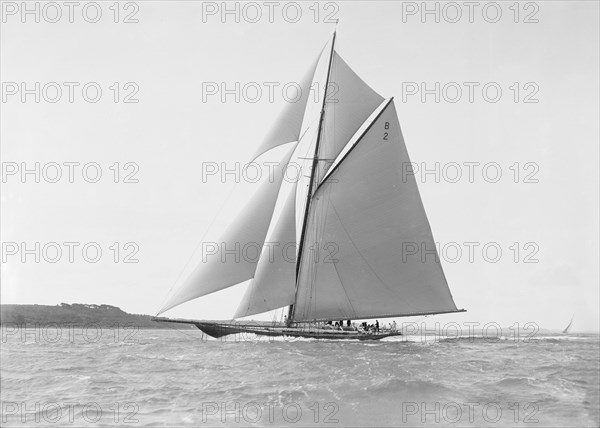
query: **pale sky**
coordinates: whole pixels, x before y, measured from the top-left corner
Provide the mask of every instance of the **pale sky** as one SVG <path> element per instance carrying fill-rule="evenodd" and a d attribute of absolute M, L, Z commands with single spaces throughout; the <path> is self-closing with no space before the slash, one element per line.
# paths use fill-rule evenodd
<path fill-rule="evenodd" d="M 78 9 L 71 24 L 65 7 L 60 23 L 44 22 L 56 16 L 52 10 L 41 11 L 40 24 L 27 14 L 22 24 L 20 11 L 4 10 L 1 34 L 1 78 L 3 85 L 1 151 L 4 174 L 14 165 L 56 162 L 62 166 L 63 178 L 56 183 L 35 182 L 31 173 L 23 184 L 19 174 L 4 177 L 2 185 L 2 240 L 5 246 L 25 242 L 28 249 L 51 242 L 78 242 L 71 264 L 66 249 L 57 263 L 3 253 L 1 303 L 107 303 L 134 313 L 156 313 L 211 223 L 216 235 L 239 204 L 231 181 L 202 180 L 202 163 L 247 163 L 286 101 L 277 89 L 272 103 L 265 94 L 256 102 L 222 102 L 217 95 L 202 100 L 203 82 L 248 83 L 299 82 L 331 35 L 335 24 L 322 22 L 327 15 L 339 18 L 337 52 L 382 97 L 394 97 L 411 161 L 429 168 L 457 163 L 467 175 L 469 162 L 479 162 L 472 183 L 465 177 L 455 183 L 428 175 L 417 180 L 436 242 L 447 248 L 459 246 L 464 252 L 457 262 L 441 259 L 456 305 L 469 311 L 465 314 L 440 316 L 438 321 L 518 323 L 535 322 L 542 328 L 561 329 L 575 313 L 574 331 L 598 331 L 599 317 L 599 7 L 597 2 L 536 1 L 537 9 L 520 9 L 516 24 L 512 2 L 502 2 L 502 17 L 494 24 L 476 8 L 470 24 L 466 7 L 459 22 L 449 23 L 455 12 L 447 8 L 437 24 L 432 16 L 402 15 L 413 6 L 406 2 L 344 1 L 321 6 L 317 24 L 311 2 L 303 3 L 300 22 L 287 22 L 278 7 L 270 24 L 266 8 L 260 21 L 252 24 L 250 11 L 236 23 L 233 16 L 203 15 L 202 2 L 137 2 L 139 9 L 120 10 L 119 21 L 131 12 L 138 23 L 115 23 L 111 2 L 101 2 L 103 15 L 97 23 L 87 23 Z M 242 296 L 244 284 L 187 304 L 166 314 L 199 319 L 228 319 Z M 58 81 L 64 92 L 56 104 L 45 100 L 56 96 L 51 84 L 38 104 L 30 94 L 23 103 L 11 82 L 31 88 Z M 103 172 L 99 183 L 86 183 L 77 167 L 73 183 L 68 182 L 66 162 L 97 163 Z M 433 96 L 410 95 L 409 89 L 425 84 L 430 90 L 438 82 L 449 89 L 436 104 Z M 96 103 L 85 102 L 80 89 L 90 81 L 102 88 L 102 98 Z M 81 247 L 91 241 L 103 250 L 99 263 L 84 261 Z M 497 183 L 485 181 L 481 166 L 496 162 L 503 174 Z M 503 249 L 497 263 L 485 260 L 480 249 L 489 242 Z M 485 100 L 480 89 L 488 83 L 503 90 L 496 103 Z M 138 183 L 123 183 L 126 162 L 136 163 Z M 118 82 L 119 100 L 136 89 L 137 103 L 114 102 L 114 82 Z M 137 264 L 121 262 L 134 247 L 123 248 L 128 241 L 138 245 Z M 470 262 L 464 242 L 479 242 Z M 469 102 L 466 82 L 475 82 L 474 100 Z M 76 82 L 72 104 L 64 82 Z M 463 98 L 452 104 L 455 86 L 463 88 Z M 113 163 L 119 162 L 119 183 L 113 183 Z M 119 263 L 113 261 L 115 241 L 120 244 Z M 528 254 L 535 263 L 523 263 Z"/>

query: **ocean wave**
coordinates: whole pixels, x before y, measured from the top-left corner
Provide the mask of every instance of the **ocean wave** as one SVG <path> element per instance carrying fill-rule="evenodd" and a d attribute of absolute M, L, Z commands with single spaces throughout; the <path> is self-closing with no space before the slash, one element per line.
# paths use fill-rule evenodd
<path fill-rule="evenodd" d="M 202 424 L 202 404 L 209 402 L 244 405 L 251 402 L 272 403 L 279 409 L 292 403 L 300 404 L 306 415 L 313 417 L 314 402 L 318 404 L 322 417 L 325 404 L 332 403 L 338 408 L 336 415 L 342 425 L 397 425 L 403 403 L 439 403 L 496 402 L 506 407 L 510 402 L 535 403 L 540 409 L 537 426 L 598 426 L 599 341 L 574 339 L 554 335 L 527 342 L 513 342 L 512 337 L 492 343 L 484 338 L 417 342 L 400 338 L 378 342 L 305 340 L 244 342 L 190 339 L 167 331 L 139 331 L 138 344 L 113 345 L 114 339 L 81 346 L 75 344 L 62 348 L 52 344 L 39 344 L 34 347 L 11 344 L 10 350 L 2 352 L 1 397 L 4 401 L 27 402 L 32 409 L 35 402 L 45 403 L 55 401 L 97 402 L 107 406 L 132 402 L 138 406 L 137 425 L 161 425 Z M 514 425 L 512 419 L 503 420 L 493 426 Z M 19 424 L 18 415 L 2 426 Z M 296 426 L 310 424 L 312 420 L 304 418 Z M 115 425 L 111 420 L 102 419 L 101 425 Z M 218 418 L 208 425 L 221 425 Z"/>

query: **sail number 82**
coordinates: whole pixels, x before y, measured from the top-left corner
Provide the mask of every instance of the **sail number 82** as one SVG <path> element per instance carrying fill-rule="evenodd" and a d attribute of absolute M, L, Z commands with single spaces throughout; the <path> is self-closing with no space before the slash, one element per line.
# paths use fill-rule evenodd
<path fill-rule="evenodd" d="M 389 134 L 388 132 L 384 132 L 383 136 L 383 140 L 386 141 L 388 141 Z M 389 130 L 390 126 L 390 124 L 389 122 L 385 122 L 384 125 L 384 130 Z"/>

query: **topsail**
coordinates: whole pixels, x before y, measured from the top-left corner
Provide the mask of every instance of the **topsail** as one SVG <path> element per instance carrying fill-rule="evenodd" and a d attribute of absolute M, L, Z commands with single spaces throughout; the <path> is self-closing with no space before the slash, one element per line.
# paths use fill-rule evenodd
<path fill-rule="evenodd" d="M 410 159 L 404 142 L 393 99 L 385 99 L 368 86 L 335 51 L 335 34 L 313 64 L 301 84 L 303 92 L 299 100 L 289 105 L 256 153 L 255 158 L 279 146 L 290 145 L 279 166 L 280 172 L 291 162 L 303 165 L 303 170 L 296 183 L 269 182 L 256 194 L 221 240 L 229 248 L 251 242 L 264 244 L 259 260 L 245 261 L 217 255 L 205 258 L 191 275 L 167 301 L 161 312 L 185 302 L 245 281 L 252 280 L 234 317 L 244 317 L 288 306 L 292 308 L 290 321 L 303 322 L 344 319 L 357 319 L 442 313 L 457 311 L 436 251 L 432 234 L 414 176 L 401 174 Z M 426 254 L 414 255 L 414 247 L 427 249 Z M 318 88 L 316 97 L 309 95 L 310 89 Z"/>

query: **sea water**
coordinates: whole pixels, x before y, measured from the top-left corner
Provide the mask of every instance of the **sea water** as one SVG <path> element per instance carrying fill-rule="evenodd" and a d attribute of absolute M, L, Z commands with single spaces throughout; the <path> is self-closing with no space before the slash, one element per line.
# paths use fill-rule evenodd
<path fill-rule="evenodd" d="M 48 327 L 18 328 L 2 326 L 1 375 L 2 426 L 443 426 L 599 427 L 600 345 L 598 335 L 538 334 L 527 339 L 510 337 L 490 339 L 476 336 L 455 339 L 440 337 L 401 337 L 377 342 L 267 339 L 254 336 L 232 337 L 221 340 L 210 339 L 197 330 L 152 330 Z"/>

